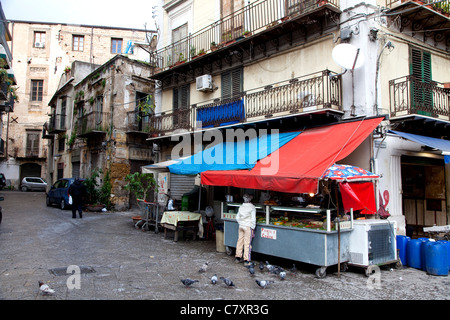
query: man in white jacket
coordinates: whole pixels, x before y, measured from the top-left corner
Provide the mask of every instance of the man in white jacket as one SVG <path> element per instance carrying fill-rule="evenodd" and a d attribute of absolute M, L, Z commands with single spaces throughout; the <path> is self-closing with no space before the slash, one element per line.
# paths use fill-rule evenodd
<path fill-rule="evenodd" d="M 253 197 L 248 194 L 244 194 L 243 198 L 244 202 L 240 207 L 238 212 L 236 216 L 236 219 L 239 225 L 238 242 L 237 240 L 235 259 L 236 263 L 241 262 L 243 257 L 244 263 L 247 267 L 251 260 L 251 243 L 254 236 L 255 229 L 256 225 L 256 210 L 255 206 L 251 202 Z"/>

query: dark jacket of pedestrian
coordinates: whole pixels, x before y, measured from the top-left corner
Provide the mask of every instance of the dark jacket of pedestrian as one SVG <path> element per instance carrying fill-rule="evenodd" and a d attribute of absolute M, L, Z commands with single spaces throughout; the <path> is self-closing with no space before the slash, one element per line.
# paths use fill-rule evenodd
<path fill-rule="evenodd" d="M 82 218 L 82 207 L 84 202 L 84 198 L 86 194 L 86 188 L 84 184 L 77 178 L 70 186 L 68 192 L 69 194 L 72 198 L 72 218 L 76 218 L 76 212 L 78 209 L 79 215 L 79 217 Z"/>

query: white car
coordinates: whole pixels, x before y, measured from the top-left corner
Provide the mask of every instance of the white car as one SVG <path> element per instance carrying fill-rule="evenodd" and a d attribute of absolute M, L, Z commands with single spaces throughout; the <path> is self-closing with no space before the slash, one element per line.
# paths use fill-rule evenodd
<path fill-rule="evenodd" d="M 24 177 L 21 182 L 20 189 L 23 191 L 30 191 L 28 190 L 35 191 L 46 191 L 47 187 L 47 184 L 42 178 L 38 177 Z"/>

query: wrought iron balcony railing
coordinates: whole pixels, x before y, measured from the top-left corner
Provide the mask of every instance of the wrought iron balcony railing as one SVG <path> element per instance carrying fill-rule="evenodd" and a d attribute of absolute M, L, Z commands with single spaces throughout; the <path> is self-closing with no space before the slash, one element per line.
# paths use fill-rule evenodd
<path fill-rule="evenodd" d="M 410 2 L 415 2 L 419 5 L 424 5 L 428 8 L 431 9 L 448 17 L 450 12 L 450 0 L 445 0 L 441 1 L 437 0 L 401 0 L 403 1 L 395 0 L 386 0 L 386 7 L 388 8 L 392 8 L 401 3 Z"/>
<path fill-rule="evenodd" d="M 77 135 L 85 135 L 96 132 L 107 132 L 110 128 L 111 121 L 111 117 L 110 113 L 106 112 L 91 112 L 78 118 L 77 123 Z"/>
<path fill-rule="evenodd" d="M 330 5 L 339 8 L 339 0 L 288 0 L 284 1 L 276 0 L 262 0 L 248 5 L 196 32 L 153 53 L 150 59 L 152 64 L 157 67 L 157 72 L 162 71 L 216 50 L 221 47 L 228 45 L 234 42 L 263 31 L 274 26 L 287 19 L 307 13 L 321 6 Z"/>
<path fill-rule="evenodd" d="M 145 114 L 144 112 L 137 110 L 133 110 L 135 111 L 131 111 L 127 112 L 127 131 L 130 132 L 136 132 L 151 133 L 151 129 L 150 118 L 153 116 L 149 114 Z"/>
<path fill-rule="evenodd" d="M 426 83 L 410 75 L 388 81 L 389 82 L 390 110 L 391 117 L 414 114 L 418 114 L 450 120 L 450 88 L 447 88 L 443 83 L 435 82 Z"/>
<path fill-rule="evenodd" d="M 66 115 L 64 114 L 54 114 L 52 115 L 51 116 L 48 125 L 48 133 L 65 131 L 67 130 L 66 123 Z"/>
<path fill-rule="evenodd" d="M 192 105 L 187 108 L 166 112 L 150 117 L 149 128 L 153 134 L 166 134 L 177 129 L 192 131 L 199 128 L 214 127 L 243 122 L 258 121 L 270 118 L 312 112 L 323 109 L 331 109 L 342 111 L 342 100 L 341 79 L 340 75 L 330 80 L 329 73 L 336 74 L 326 70 L 316 73 L 270 85 L 263 88 L 256 88 L 227 99 L 218 99 Z"/>

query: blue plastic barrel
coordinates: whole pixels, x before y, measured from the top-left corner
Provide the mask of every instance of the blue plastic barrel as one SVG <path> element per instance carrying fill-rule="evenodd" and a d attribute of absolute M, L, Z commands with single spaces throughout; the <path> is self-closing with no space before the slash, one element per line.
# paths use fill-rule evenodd
<path fill-rule="evenodd" d="M 450 241 L 444 240 L 438 240 L 438 242 L 440 242 L 446 245 L 448 257 L 449 271 L 450 269 Z"/>
<path fill-rule="evenodd" d="M 426 270 L 428 274 L 442 276 L 447 276 L 449 271 L 448 257 L 448 253 L 447 246 L 443 243 L 435 241 L 437 242 L 430 242 L 426 247 L 425 253 L 427 266 Z"/>
<path fill-rule="evenodd" d="M 417 239 L 421 241 L 420 255 L 421 259 L 421 269 L 424 271 L 426 271 L 426 254 L 425 256 L 426 249 L 426 245 L 429 241 L 429 238 L 419 238 Z"/>
<path fill-rule="evenodd" d="M 407 264 L 407 249 L 406 251 L 407 244 L 410 239 L 410 237 L 403 235 L 398 235 L 396 236 L 397 244 L 397 249 L 399 253 L 399 257 L 401 262 L 403 266 L 406 266 Z"/>
<path fill-rule="evenodd" d="M 407 265 L 412 268 L 421 269 L 422 265 L 421 264 L 421 257 L 420 252 L 422 241 L 418 239 L 411 239 L 407 244 L 406 257 L 407 261 Z"/>

